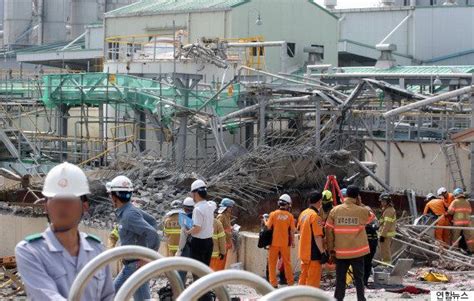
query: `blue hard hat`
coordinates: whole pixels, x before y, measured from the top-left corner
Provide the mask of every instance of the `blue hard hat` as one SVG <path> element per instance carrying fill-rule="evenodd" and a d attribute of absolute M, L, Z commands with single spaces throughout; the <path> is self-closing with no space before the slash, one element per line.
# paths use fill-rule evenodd
<path fill-rule="evenodd" d="M 228 208 L 230 207 L 234 207 L 235 205 L 235 201 L 232 201 L 234 200 L 227 198 L 223 198 L 219 206 L 222 207 Z"/>
<path fill-rule="evenodd" d="M 344 198 L 345 197 L 347 196 L 347 190 L 348 189 L 344 188 L 340 190 L 342 191 L 341 192 Z"/>
<path fill-rule="evenodd" d="M 458 188 L 454 189 L 453 193 L 454 195 L 455 196 L 463 194 L 464 192 L 462 188 Z"/>

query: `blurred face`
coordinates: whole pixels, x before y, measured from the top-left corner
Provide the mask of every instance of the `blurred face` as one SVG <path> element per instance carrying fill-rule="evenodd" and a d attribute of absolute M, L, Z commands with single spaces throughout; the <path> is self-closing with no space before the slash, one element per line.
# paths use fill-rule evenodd
<path fill-rule="evenodd" d="M 385 200 L 381 200 L 381 207 L 386 207 L 387 206 L 387 202 Z"/>
<path fill-rule="evenodd" d="M 79 198 L 52 198 L 47 200 L 46 205 L 46 211 L 49 217 L 52 227 L 56 231 L 65 231 L 77 227 L 82 217 L 83 212 L 87 211 L 88 207 L 88 203 L 83 201 Z"/>
<path fill-rule="evenodd" d="M 183 208 L 186 214 L 187 213 L 191 213 L 193 211 L 194 207 L 185 206 L 184 208 L 183 206 Z"/>

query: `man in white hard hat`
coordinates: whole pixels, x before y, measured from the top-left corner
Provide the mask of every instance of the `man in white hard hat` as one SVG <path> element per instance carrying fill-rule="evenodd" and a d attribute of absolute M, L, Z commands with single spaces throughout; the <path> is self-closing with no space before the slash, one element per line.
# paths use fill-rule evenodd
<path fill-rule="evenodd" d="M 90 193 L 87 177 L 79 167 L 68 163 L 63 163 L 54 167 L 48 174 L 45 179 L 42 193 L 46 198 L 45 208 L 50 225 L 43 233 L 34 234 L 27 237 L 16 246 L 15 254 L 18 267 L 29 300 L 67 300 L 71 286 L 80 270 L 90 261 L 105 250 L 100 240 L 95 236 L 78 231 L 78 227 L 84 212 L 88 209 L 88 203 L 86 195 Z M 110 268 L 107 266 L 96 273 L 91 279 L 86 286 L 81 300 L 113 300 L 114 292 Z"/>
<path fill-rule="evenodd" d="M 168 250 L 167 256 L 175 256 L 176 252 L 178 251 L 180 238 L 181 228 L 179 224 L 179 213 L 183 212 L 182 205 L 182 200 L 174 200 L 170 205 L 172 209 L 168 212 L 166 214 L 163 221 L 163 231 L 167 244 L 167 252 Z"/>
<path fill-rule="evenodd" d="M 119 176 L 106 184 L 107 191 L 110 195 L 113 204 L 116 209 L 119 237 L 122 246 L 127 245 L 137 245 L 149 248 L 154 250 L 158 250 L 160 241 L 156 228 L 156 221 L 148 214 L 131 204 L 132 194 L 134 190 L 133 185 L 129 178 L 123 176 Z M 123 266 L 121 271 L 114 281 L 115 290 L 118 291 L 125 281 L 138 269 L 147 262 L 137 259 L 122 260 Z M 137 301 L 150 299 L 150 291 L 148 283 L 144 283 L 135 293 L 133 298 Z M 153 219 L 153 223 L 149 220 Z"/>
<path fill-rule="evenodd" d="M 283 262 L 284 270 L 287 283 L 290 286 L 294 284 L 294 280 L 293 271 L 291 263 L 291 259 L 290 246 L 294 248 L 295 246 L 294 238 L 295 228 L 295 220 L 293 215 L 289 212 L 292 202 L 291 198 L 287 193 L 280 196 L 278 203 L 278 209 L 270 213 L 266 226 L 269 229 L 273 229 L 273 233 L 272 242 L 269 249 L 268 258 L 269 282 L 273 287 L 277 287 L 276 269 L 277 265 L 278 257 L 280 255 Z"/>
<path fill-rule="evenodd" d="M 191 195 L 195 203 L 192 217 L 193 225 L 191 229 L 187 231 L 187 234 L 191 236 L 190 243 L 190 250 L 191 252 L 190 257 L 203 263 L 209 266 L 210 264 L 213 248 L 213 233 L 214 211 L 206 200 L 207 196 L 207 186 L 203 180 L 195 180 L 191 186 Z"/>

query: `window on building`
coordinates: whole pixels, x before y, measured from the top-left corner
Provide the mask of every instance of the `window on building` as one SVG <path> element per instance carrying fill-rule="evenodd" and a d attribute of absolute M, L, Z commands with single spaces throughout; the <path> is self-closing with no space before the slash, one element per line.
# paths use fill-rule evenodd
<path fill-rule="evenodd" d="M 289 57 L 293 57 L 295 56 L 296 44 L 294 43 L 287 43 L 287 53 Z"/>
<path fill-rule="evenodd" d="M 108 59 L 111 60 L 118 60 L 119 58 L 119 43 L 115 42 L 109 42 L 108 45 Z"/>

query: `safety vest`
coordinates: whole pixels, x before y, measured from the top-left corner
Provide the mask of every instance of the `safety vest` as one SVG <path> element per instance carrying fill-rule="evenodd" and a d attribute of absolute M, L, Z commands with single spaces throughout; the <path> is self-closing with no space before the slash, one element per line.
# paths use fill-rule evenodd
<path fill-rule="evenodd" d="M 169 252 L 174 253 L 179 250 L 179 244 L 181 231 L 181 227 L 179 224 L 179 212 L 170 212 L 165 218 L 163 225 L 163 231 L 164 235 L 167 240 L 167 243 Z"/>
<path fill-rule="evenodd" d="M 458 226 L 469 226 L 470 224 L 470 216 L 472 211 L 471 204 L 464 198 L 456 198 L 451 204 L 448 210 L 448 214 L 453 215 L 453 225 Z"/>
<path fill-rule="evenodd" d="M 215 219 L 214 220 L 213 228 L 214 226 L 213 236 L 213 247 L 212 258 L 217 258 L 221 254 L 225 255 L 226 253 L 226 234 L 224 230 L 224 228 L 222 224 L 219 220 Z"/>
<path fill-rule="evenodd" d="M 335 251 L 337 259 L 349 259 L 364 256 L 370 253 L 370 250 L 366 233 L 365 226 L 372 221 L 375 217 L 367 208 L 357 205 L 356 200 L 352 198 L 346 198 L 344 203 L 333 208 L 330 213 L 325 225 L 326 231 L 328 250 Z"/>
<path fill-rule="evenodd" d="M 380 236 L 383 237 L 394 237 L 396 234 L 396 212 L 392 205 L 391 207 L 390 205 L 383 211 L 382 216 L 380 221 L 381 225 Z"/>
<path fill-rule="evenodd" d="M 226 246 L 228 249 L 232 247 L 232 229 L 231 220 L 228 214 L 226 214 L 227 210 L 225 212 L 220 214 L 217 216 L 217 220 L 219 220 L 224 228 L 225 233 L 226 237 Z"/>

